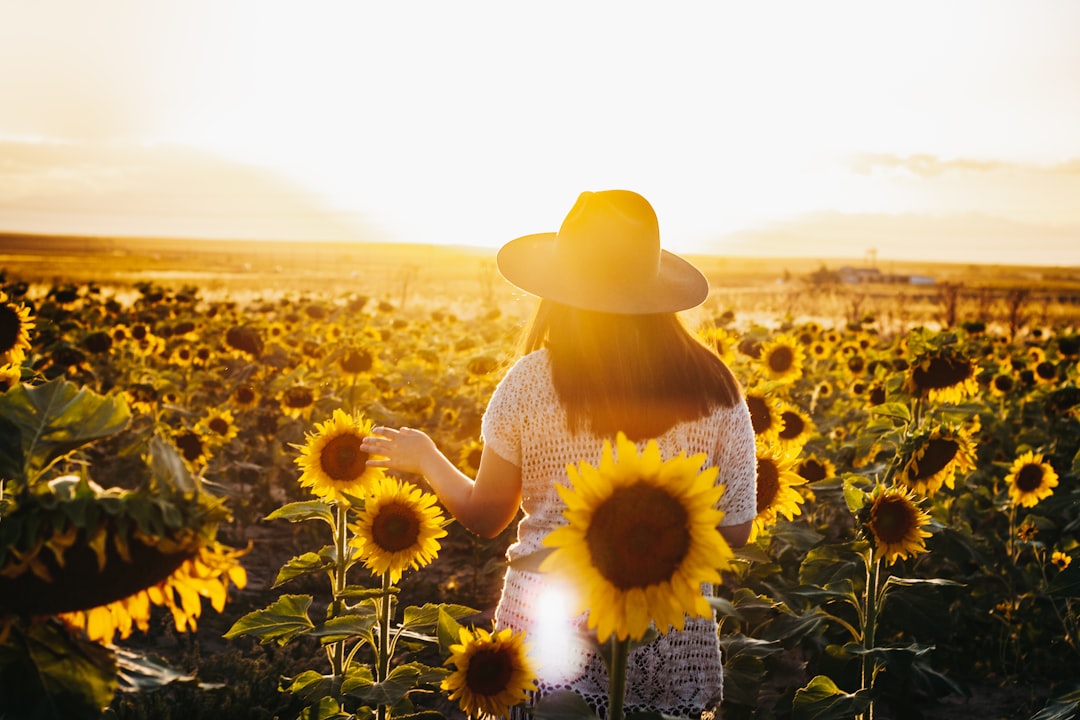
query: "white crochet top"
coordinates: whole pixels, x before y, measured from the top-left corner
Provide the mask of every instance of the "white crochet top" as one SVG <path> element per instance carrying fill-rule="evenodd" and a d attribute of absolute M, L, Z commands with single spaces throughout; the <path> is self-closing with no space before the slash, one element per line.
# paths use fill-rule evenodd
<path fill-rule="evenodd" d="M 510 561 L 542 549 L 541 540 L 554 528 L 565 523 L 562 513 L 565 507 L 555 488 L 556 484 L 570 485 L 565 466 L 582 461 L 598 465 L 604 440 L 588 432 L 569 433 L 565 411 L 554 389 L 548 352 L 540 349 L 519 359 L 497 386 L 482 420 L 482 437 L 488 448 L 521 468 L 523 517 L 518 527 L 517 541 L 506 552 Z M 531 656 L 539 675 L 539 696 L 561 689 L 576 691 L 606 718 L 608 674 L 597 654 L 574 642 L 574 628 L 584 628 L 584 616 L 574 618 L 566 609 L 568 588 L 557 588 L 553 575 L 508 568 L 495 617 L 497 627 L 526 631 Z M 647 710 L 692 717 L 719 705 L 722 693 L 722 667 L 715 619 L 688 617 L 683 632 L 670 631 L 649 645 L 635 649 L 630 656 L 625 711 Z M 657 439 L 663 458 L 706 452 L 709 464 L 720 467 L 717 483 L 727 485 L 719 506 L 725 513 L 722 525 L 733 525 L 752 520 L 756 513 L 756 460 L 755 439 L 746 403 L 738 401 L 733 407 L 716 407 L 707 417 L 675 425 Z"/>

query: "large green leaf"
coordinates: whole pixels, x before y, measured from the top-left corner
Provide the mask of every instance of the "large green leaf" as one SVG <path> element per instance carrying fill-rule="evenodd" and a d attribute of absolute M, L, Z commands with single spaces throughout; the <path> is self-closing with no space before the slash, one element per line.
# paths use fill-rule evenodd
<path fill-rule="evenodd" d="M 126 426 L 130 417 L 128 405 L 122 398 L 102 396 L 87 388 L 82 388 L 62 378 L 57 378 L 37 386 L 19 384 L 0 395 L 0 415 L 17 430 L 21 439 L 22 466 L 17 477 L 10 478 L 31 483 L 38 479 L 54 462 L 92 441 L 115 434 Z M 0 458 L 0 468 L 9 468 L 18 458 L 11 457 L 12 449 L 0 446 L 4 456 Z"/>
<path fill-rule="evenodd" d="M 323 645 L 355 637 L 370 637 L 371 631 L 378 619 L 377 614 L 372 610 L 368 612 L 336 616 L 331 618 L 307 634 L 320 638 Z"/>
<path fill-rule="evenodd" d="M 402 627 L 418 633 L 434 633 L 443 614 L 447 614 L 456 619 L 461 620 L 476 615 L 478 611 L 464 605 L 427 603 L 421 607 L 411 606 L 404 608 Z"/>
<path fill-rule="evenodd" d="M 158 436 L 154 436 L 149 443 L 149 463 L 152 476 L 158 489 L 163 492 L 176 490 L 182 493 L 190 493 L 197 492 L 199 488 L 186 464 L 176 448 Z"/>
<path fill-rule="evenodd" d="M 0 647 L 0 717 L 29 718 L 44 720 L 97 720 L 113 698 L 117 687 L 115 658 L 110 650 L 71 633 L 57 622 L 46 622 L 24 627 L 14 627 L 6 644 Z"/>
<path fill-rule="evenodd" d="M 863 712 L 869 707 L 871 699 L 868 691 L 862 690 L 850 694 L 841 690 L 830 677 L 820 675 L 813 677 L 807 686 L 796 691 L 792 708 L 792 720 L 848 720 Z"/>
<path fill-rule="evenodd" d="M 533 708 L 532 715 L 536 720 L 571 720 L 575 719 L 586 720 L 595 720 L 597 716 L 581 696 L 571 691 L 556 691 L 543 697 Z"/>
<path fill-rule="evenodd" d="M 276 509 L 266 516 L 265 520 L 285 519 L 291 522 L 300 522 L 312 519 L 321 519 L 333 528 L 335 523 L 333 512 L 329 505 L 321 501 L 304 501 L 288 503 Z"/>
<path fill-rule="evenodd" d="M 283 646 L 295 637 L 310 632 L 315 627 L 307 613 L 313 599 L 308 595 L 282 595 L 279 599 L 264 609 L 251 612 L 237 620 L 224 636 L 227 640 L 244 635 L 256 637 L 264 644 L 273 641 Z"/>
<path fill-rule="evenodd" d="M 294 578 L 313 573 L 323 571 L 335 566 L 334 552 L 326 553 L 327 549 L 334 551 L 333 546 L 326 546 L 318 553 L 309 551 L 288 560 L 280 569 L 272 587 L 277 587 Z"/>

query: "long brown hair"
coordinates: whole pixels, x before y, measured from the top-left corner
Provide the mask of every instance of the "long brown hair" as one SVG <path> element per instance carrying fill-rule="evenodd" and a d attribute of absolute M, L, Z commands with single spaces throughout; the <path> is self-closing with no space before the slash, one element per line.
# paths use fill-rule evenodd
<path fill-rule="evenodd" d="M 527 334 L 523 348 L 527 353 L 546 346 L 551 360 L 554 386 L 567 413 L 570 431 L 590 430 L 601 436 L 612 436 L 621 430 L 634 440 L 658 436 L 679 422 L 701 418 L 717 406 L 730 407 L 742 399 L 738 383 L 723 361 L 686 329 L 676 314 L 616 314 L 582 310 L 542 299 Z"/>

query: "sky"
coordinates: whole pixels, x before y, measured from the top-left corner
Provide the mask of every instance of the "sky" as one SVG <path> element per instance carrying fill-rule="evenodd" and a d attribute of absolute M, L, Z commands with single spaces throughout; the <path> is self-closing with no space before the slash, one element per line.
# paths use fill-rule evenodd
<path fill-rule="evenodd" d="M 1080 3 L 1072 0 L 796 1 L 547 2 L 409 2 L 229 0 L 0 0 L 0 232 L 412 242 L 496 247 L 515 236 L 556 229 L 580 191 L 622 187 L 644 194 L 658 211 L 663 245 L 677 252 L 734 255 L 906 259 L 1080 266 L 1080 18 Z"/>

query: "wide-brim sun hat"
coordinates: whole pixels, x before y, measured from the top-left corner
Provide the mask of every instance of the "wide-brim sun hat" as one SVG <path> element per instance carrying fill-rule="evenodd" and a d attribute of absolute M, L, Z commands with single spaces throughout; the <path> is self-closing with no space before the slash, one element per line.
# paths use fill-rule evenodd
<path fill-rule="evenodd" d="M 511 240 L 498 251 L 497 260 L 499 271 L 507 281 L 528 293 L 562 304 L 593 311 L 623 314 L 667 313 L 690 309 L 704 303 L 709 291 L 707 279 L 696 267 L 682 257 L 661 248 L 658 221 L 652 205 L 640 194 L 627 190 L 582 192 L 557 232 L 531 234 Z"/>

